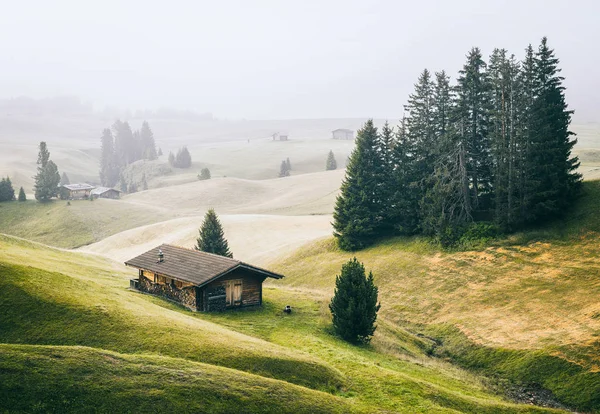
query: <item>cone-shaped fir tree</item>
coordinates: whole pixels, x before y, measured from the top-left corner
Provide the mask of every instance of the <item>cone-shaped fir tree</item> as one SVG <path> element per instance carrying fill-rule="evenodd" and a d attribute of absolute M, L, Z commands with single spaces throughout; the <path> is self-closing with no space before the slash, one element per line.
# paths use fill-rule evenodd
<path fill-rule="evenodd" d="M 357 134 L 356 146 L 351 155 L 346 170 L 346 175 L 341 187 L 341 194 L 337 197 L 333 219 L 334 235 L 338 240 L 340 248 L 347 250 L 359 250 L 373 243 L 378 236 L 378 230 L 381 220 L 382 213 L 381 209 L 383 205 L 381 195 L 380 174 L 382 161 L 378 152 L 379 141 L 377 128 L 373 124 L 373 120 L 368 120 L 363 127 Z"/>
<path fill-rule="evenodd" d="M 233 257 L 224 234 L 222 227 L 217 215 L 213 209 L 209 209 L 206 214 L 202 226 L 199 231 L 199 235 L 195 249 L 201 251 L 215 254 L 227 257 Z"/>
<path fill-rule="evenodd" d="M 326 169 L 327 171 L 332 170 L 336 170 L 337 168 L 337 163 L 334 154 L 332 150 L 330 150 L 326 161 Z"/>
<path fill-rule="evenodd" d="M 19 193 L 18 196 L 18 201 L 22 202 L 26 201 L 26 195 L 24 191 L 23 187 L 20 187 Z"/>
<path fill-rule="evenodd" d="M 333 325 L 336 332 L 344 339 L 353 343 L 368 343 L 376 328 L 375 323 L 380 306 L 377 302 L 378 298 L 378 289 L 374 284 L 372 272 L 366 277 L 364 265 L 354 258 L 342 266 L 341 274 L 336 277 L 336 286 L 334 296 L 329 306 L 333 317 Z"/>

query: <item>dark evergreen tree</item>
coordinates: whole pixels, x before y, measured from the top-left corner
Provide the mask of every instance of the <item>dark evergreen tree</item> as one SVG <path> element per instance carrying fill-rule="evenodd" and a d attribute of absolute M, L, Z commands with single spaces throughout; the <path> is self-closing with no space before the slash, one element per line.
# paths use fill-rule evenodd
<path fill-rule="evenodd" d="M 26 195 L 24 191 L 23 187 L 20 187 L 19 193 L 18 196 L 18 200 L 19 202 L 23 202 L 27 200 Z"/>
<path fill-rule="evenodd" d="M 60 176 L 56 164 L 49 159 L 50 155 L 45 142 L 40 142 L 38 158 L 38 171 L 35 177 L 35 183 L 34 188 L 36 201 L 46 201 L 53 197 L 56 197 L 58 193 L 58 188 L 60 181 Z"/>
<path fill-rule="evenodd" d="M 351 343 L 368 343 L 375 332 L 377 313 L 380 308 L 378 301 L 378 288 L 375 286 L 372 273 L 366 277 L 364 266 L 354 258 L 342 266 L 341 273 L 336 278 L 336 285 L 334 295 L 329 306 L 333 319 L 333 326 L 337 334 Z"/>
<path fill-rule="evenodd" d="M 341 192 L 336 201 L 333 218 L 334 235 L 338 240 L 340 248 L 347 250 L 356 250 L 361 249 L 373 243 L 379 235 L 377 234 L 382 218 L 381 186 L 379 184 L 381 164 L 381 158 L 378 151 L 379 143 L 378 130 L 369 119 L 357 133 L 356 146 L 352 153 L 346 170 L 346 174 L 341 186 Z"/>
<path fill-rule="evenodd" d="M 70 181 L 66 173 L 67 172 L 63 172 L 62 177 L 61 175 L 60 185 L 66 185 L 70 184 Z"/>
<path fill-rule="evenodd" d="M 460 73 L 456 88 L 456 131 L 458 138 L 457 144 L 460 158 L 464 163 L 468 180 L 467 186 L 470 196 L 466 208 L 468 217 L 476 214 L 485 218 L 491 208 L 492 190 L 492 174 L 493 168 L 489 138 L 490 88 L 486 71 L 486 64 L 483 60 L 479 48 L 473 48 L 467 55 L 467 61 Z"/>
<path fill-rule="evenodd" d="M 377 232 L 381 235 L 389 235 L 393 233 L 396 226 L 396 216 L 395 211 L 396 207 L 389 205 L 396 191 L 395 184 L 392 179 L 394 171 L 395 163 L 393 151 L 396 143 L 394 130 L 386 121 L 378 137 L 377 146 L 377 152 L 380 160 L 376 164 L 376 170 L 374 171 L 377 176 L 378 185 L 377 194 L 377 201 L 380 205 L 376 208 L 380 213 Z"/>
<path fill-rule="evenodd" d="M 415 142 L 409 138 L 406 129 L 406 120 L 404 117 L 398 129 L 396 141 L 391 153 L 393 165 L 393 170 L 391 176 L 387 179 L 391 183 L 390 208 L 391 220 L 394 229 L 398 234 L 411 235 L 418 231 L 420 218 L 419 203 L 422 197 L 421 180 L 423 179 L 419 170 L 416 165 L 415 150 Z"/>
<path fill-rule="evenodd" d="M 291 163 L 289 157 L 286 160 L 286 162 L 288 171 L 292 171 L 292 168 Z"/>
<path fill-rule="evenodd" d="M 283 160 L 281 163 L 280 168 L 279 177 L 285 177 L 290 176 L 290 171 L 287 164 L 286 160 Z"/>
<path fill-rule="evenodd" d="M 190 168 L 191 166 L 191 156 L 186 146 L 185 146 L 178 150 L 177 154 L 174 158 L 174 162 L 172 165 L 178 168 Z"/>
<path fill-rule="evenodd" d="M 5 177 L 7 178 L 2 178 L 0 182 L 0 202 L 8 201 L 12 201 L 15 200 L 15 192 L 13 186 L 12 188 L 12 183 L 9 177 Z"/>
<path fill-rule="evenodd" d="M 537 94 L 531 109 L 532 122 L 530 136 L 531 138 L 527 173 L 531 195 L 525 210 L 527 222 L 538 222 L 563 215 L 579 191 L 581 176 L 577 171 L 579 164 L 578 158 L 571 155 L 572 149 L 576 142 L 569 128 L 573 111 L 568 110 L 565 98 L 563 82 L 564 78 L 560 76 L 559 61 L 547 44 L 547 40 L 544 36 L 535 56 L 535 66 Z"/>
<path fill-rule="evenodd" d="M 174 167 L 175 167 L 175 157 L 173 153 L 171 152 L 169 152 L 168 159 L 169 164 Z"/>
<path fill-rule="evenodd" d="M 198 179 L 201 180 L 207 180 L 211 178 L 211 174 L 209 169 L 207 168 L 202 168 L 200 174 L 198 174 Z"/>
<path fill-rule="evenodd" d="M 337 163 L 334 154 L 332 150 L 330 150 L 327 157 L 326 164 L 326 169 L 327 171 L 332 170 L 336 170 L 337 168 Z"/>
<path fill-rule="evenodd" d="M 159 156 L 162 156 L 163 154 L 162 150 L 159 146 L 158 151 L 157 155 Z"/>
<path fill-rule="evenodd" d="M 141 158 L 141 154 L 139 151 L 136 139 L 128 122 L 122 122 L 118 119 L 113 125 L 114 143 L 114 147 L 119 166 L 125 166 Z"/>
<path fill-rule="evenodd" d="M 199 232 L 199 236 L 195 248 L 197 250 L 215 254 L 227 257 L 233 257 L 232 253 L 230 252 L 227 240 L 226 241 L 222 227 L 217 215 L 213 209 L 209 209 L 206 214 Z"/>

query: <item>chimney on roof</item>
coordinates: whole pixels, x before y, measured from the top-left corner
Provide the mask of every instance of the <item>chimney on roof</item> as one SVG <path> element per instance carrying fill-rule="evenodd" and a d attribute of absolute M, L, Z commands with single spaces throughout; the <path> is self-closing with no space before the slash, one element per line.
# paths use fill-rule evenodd
<path fill-rule="evenodd" d="M 158 263 L 162 263 L 164 260 L 164 255 L 161 249 L 159 249 L 158 254 Z"/>

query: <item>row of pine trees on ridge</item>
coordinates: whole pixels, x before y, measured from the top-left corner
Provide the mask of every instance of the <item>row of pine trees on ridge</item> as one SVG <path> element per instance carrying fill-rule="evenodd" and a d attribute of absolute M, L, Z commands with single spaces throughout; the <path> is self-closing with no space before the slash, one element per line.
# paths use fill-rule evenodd
<path fill-rule="evenodd" d="M 435 236 L 443 245 L 455 245 L 467 233 L 506 232 L 547 221 L 563 215 L 580 191 L 581 175 L 576 171 L 580 163 L 571 153 L 576 140 L 569 128 L 573 111 L 568 109 L 558 60 L 544 37 L 536 51 L 529 45 L 521 62 L 503 49 L 495 49 L 486 64 L 478 47 L 471 49 L 454 85 L 450 83 L 450 77 L 443 71 L 432 74 L 427 69 L 422 72 L 405 107 L 405 114 L 396 130 L 387 124 L 379 131 L 369 119 L 357 134 L 356 146 L 349 160 L 344 181 L 334 209 L 334 233 L 342 250 L 362 249 L 384 236 L 423 234 Z"/>

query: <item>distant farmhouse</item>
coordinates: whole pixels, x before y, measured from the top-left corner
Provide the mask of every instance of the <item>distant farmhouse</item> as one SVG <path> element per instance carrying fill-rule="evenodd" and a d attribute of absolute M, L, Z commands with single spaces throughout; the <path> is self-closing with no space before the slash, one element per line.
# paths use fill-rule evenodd
<path fill-rule="evenodd" d="M 60 199 L 86 199 L 90 197 L 91 192 L 95 187 L 91 185 L 87 184 L 65 184 L 60 187 Z"/>
<path fill-rule="evenodd" d="M 130 286 L 140 291 L 168 298 L 181 304 L 194 311 L 219 311 L 239 307 L 262 306 L 262 283 L 267 278 L 281 279 L 283 276 L 239 261 L 231 258 L 185 248 L 164 244 L 125 262 L 126 266 L 137 268 L 139 272 L 138 279 L 131 279 Z"/>
<path fill-rule="evenodd" d="M 112 188 L 104 187 L 96 187 L 91 191 L 91 195 L 95 198 L 103 198 L 116 199 L 120 198 L 120 191 Z"/>
<path fill-rule="evenodd" d="M 354 131 L 349 129 L 337 129 L 332 131 L 332 137 L 333 139 L 346 140 L 353 140 L 354 138 Z"/>
<path fill-rule="evenodd" d="M 287 133 L 283 133 L 277 132 L 272 135 L 273 141 L 279 140 L 280 141 L 287 141 L 288 139 L 288 135 Z"/>
<path fill-rule="evenodd" d="M 91 185 L 83 183 L 78 183 L 74 184 L 67 184 L 60 186 L 59 193 L 61 199 L 65 200 L 88 199 L 91 195 L 95 198 L 105 198 L 118 199 L 120 195 L 120 191 L 111 188 L 103 187 L 95 187 Z"/>

